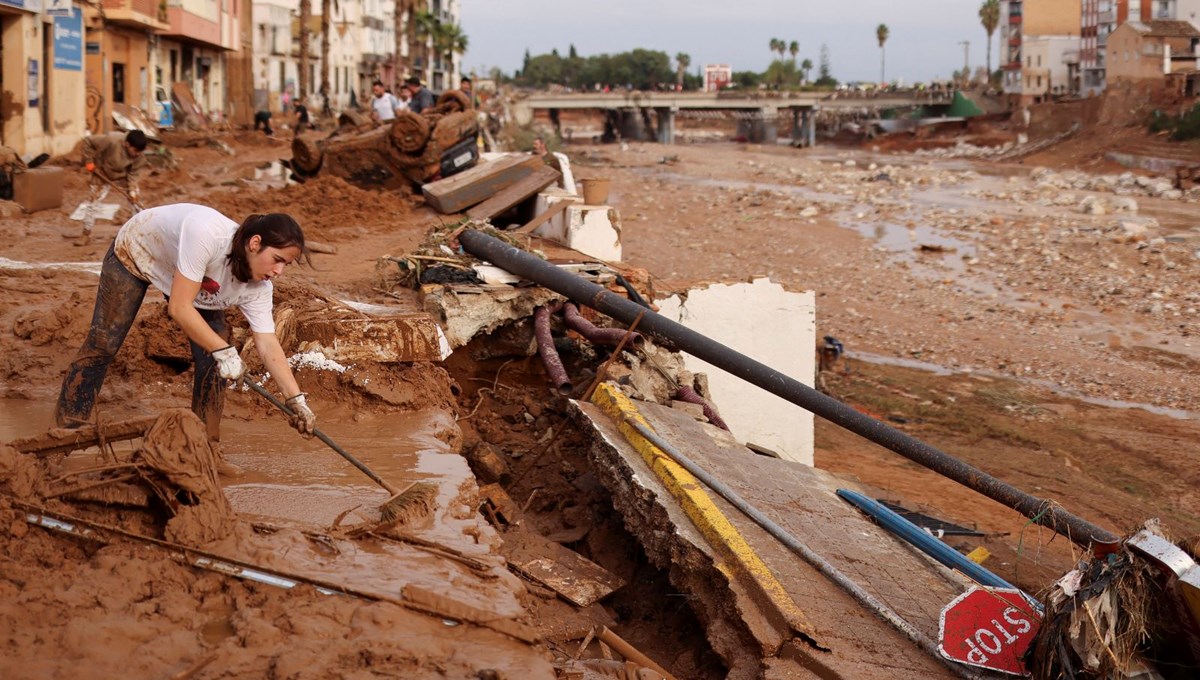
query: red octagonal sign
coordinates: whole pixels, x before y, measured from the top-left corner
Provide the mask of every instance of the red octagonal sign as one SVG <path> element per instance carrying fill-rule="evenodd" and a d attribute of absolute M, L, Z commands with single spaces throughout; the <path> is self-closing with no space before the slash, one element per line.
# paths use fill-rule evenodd
<path fill-rule="evenodd" d="M 1041 618 L 1037 608 L 1022 592 L 1012 589 L 973 587 L 945 607 L 941 612 L 939 652 L 946 658 L 967 664 L 1017 675 L 1029 675 L 1021 659 L 1037 634 Z"/>

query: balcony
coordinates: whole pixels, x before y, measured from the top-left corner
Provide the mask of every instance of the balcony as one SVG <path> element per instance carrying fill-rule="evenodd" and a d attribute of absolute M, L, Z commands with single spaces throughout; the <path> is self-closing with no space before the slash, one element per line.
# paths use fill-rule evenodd
<path fill-rule="evenodd" d="M 1114 10 L 1100 12 L 1098 16 L 1098 22 L 1100 25 L 1111 24 L 1115 24 L 1117 21 L 1117 16 Z"/>
<path fill-rule="evenodd" d="M 1020 71 L 1022 67 L 1022 62 L 1018 60 L 1005 63 L 1001 68 L 1006 71 Z"/>
<path fill-rule="evenodd" d="M 154 0 L 103 0 L 103 10 L 106 22 L 130 28 L 151 31 L 162 31 L 168 29 L 169 25 L 165 20 L 165 13 L 160 15 L 158 2 Z"/>
<path fill-rule="evenodd" d="M 1009 13 L 1009 25 L 1020 24 L 1022 21 L 1022 15 L 1019 13 Z"/>

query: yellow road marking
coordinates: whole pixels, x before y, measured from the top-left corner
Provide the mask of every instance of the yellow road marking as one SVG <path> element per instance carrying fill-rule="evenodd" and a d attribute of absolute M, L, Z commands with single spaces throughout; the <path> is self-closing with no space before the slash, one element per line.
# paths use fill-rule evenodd
<path fill-rule="evenodd" d="M 741 573 L 750 579 L 760 607 L 776 627 L 786 628 L 814 639 L 816 633 L 803 613 L 762 559 L 706 492 L 702 484 L 684 468 L 673 461 L 667 454 L 640 435 L 625 419 L 633 419 L 651 429 L 632 401 L 610 383 L 602 383 L 593 393 L 592 402 L 614 420 L 630 445 L 639 453 L 708 541 L 734 562 Z"/>

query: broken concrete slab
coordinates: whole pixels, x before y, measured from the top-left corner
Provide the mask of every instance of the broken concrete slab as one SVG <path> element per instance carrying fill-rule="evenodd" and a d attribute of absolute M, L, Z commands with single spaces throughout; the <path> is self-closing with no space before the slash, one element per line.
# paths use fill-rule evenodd
<path fill-rule="evenodd" d="M 614 422 L 594 404 L 571 402 L 577 419 L 595 434 L 588 445 L 594 472 L 611 492 L 616 507 L 652 562 L 669 571 L 672 584 L 684 591 L 704 626 L 711 645 L 725 660 L 731 677 L 755 677 L 938 678 L 954 676 L 938 659 L 926 654 L 883 620 L 859 606 L 853 598 L 718 496 L 715 501 L 780 581 L 814 628 L 815 647 L 799 637 L 779 644 L 743 583 L 730 577 L 729 565 L 705 538 L 638 451 L 628 443 Z M 940 608 L 963 591 L 964 584 L 921 555 L 909 550 L 837 498 L 835 488 L 846 483 L 811 467 L 751 453 L 728 436 L 668 407 L 638 402 L 637 407 L 653 429 L 843 573 L 929 637 L 936 638 Z"/>
<path fill-rule="evenodd" d="M 579 252 L 606 262 L 620 262 L 622 257 L 621 234 L 622 227 L 619 211 L 609 206 L 592 206 L 574 202 L 578 199 L 561 195 L 551 195 L 544 199 L 549 210 L 555 203 L 565 200 L 573 201 L 565 210 L 534 230 L 534 234 L 557 242 Z"/>
<path fill-rule="evenodd" d="M 815 383 L 815 305 L 813 292 L 794 293 L 767 279 L 761 278 L 748 283 L 714 285 L 689 291 L 684 298 L 677 296 L 658 301 L 661 314 L 773 368 L 809 386 Z M 777 451 L 787 460 L 812 465 L 814 423 L 812 413 L 697 358 L 685 354 L 684 364 L 691 372 L 707 374 L 715 407 L 737 438 Z"/>
<path fill-rule="evenodd" d="M 487 288 L 475 286 L 458 286 L 426 285 L 421 288 L 425 308 L 442 326 L 451 349 L 455 349 L 466 344 L 478 334 L 490 332 L 510 323 L 531 316 L 536 308 L 560 299 L 559 295 L 543 288 Z"/>
<path fill-rule="evenodd" d="M 297 324 L 293 334 L 299 353 L 318 351 L 327 358 L 341 363 L 370 362 L 394 363 L 403 362 L 438 362 L 449 356 L 452 350 L 446 336 L 432 317 L 427 314 L 406 314 L 384 317 L 329 319 L 307 319 Z"/>

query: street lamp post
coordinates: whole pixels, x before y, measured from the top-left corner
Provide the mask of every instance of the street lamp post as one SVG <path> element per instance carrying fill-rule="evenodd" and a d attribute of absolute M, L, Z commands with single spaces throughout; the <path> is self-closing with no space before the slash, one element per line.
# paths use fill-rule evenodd
<path fill-rule="evenodd" d="M 958 44 L 964 47 L 964 64 L 963 77 L 964 83 L 969 85 L 970 81 L 969 58 L 969 49 L 970 41 L 960 41 Z"/>

